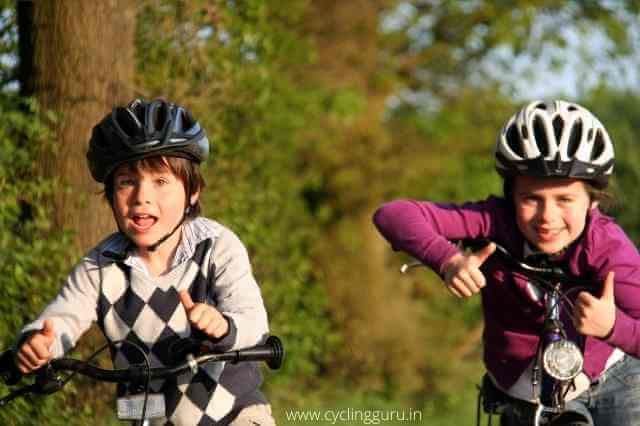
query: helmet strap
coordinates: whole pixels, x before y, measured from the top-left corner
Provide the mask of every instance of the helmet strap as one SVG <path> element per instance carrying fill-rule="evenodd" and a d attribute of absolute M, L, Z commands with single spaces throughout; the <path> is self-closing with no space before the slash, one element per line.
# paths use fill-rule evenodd
<path fill-rule="evenodd" d="M 168 233 L 153 244 L 149 245 L 146 249 L 151 252 L 155 251 L 156 249 L 176 232 L 184 222 L 190 213 L 193 206 L 188 205 L 185 209 L 181 218 L 177 225 L 173 229 L 172 231 Z M 128 240 L 131 245 L 135 246 L 135 245 L 123 230 L 120 226 L 120 224 L 116 221 L 118 228 L 119 232 Z M 112 210 L 115 212 L 112 205 Z"/>
<path fill-rule="evenodd" d="M 181 219 L 171 232 L 168 233 L 153 244 L 146 247 L 149 252 L 153 252 L 163 243 L 175 233 L 182 225 L 189 214 L 191 210 L 191 206 L 189 204 L 185 209 Z"/>

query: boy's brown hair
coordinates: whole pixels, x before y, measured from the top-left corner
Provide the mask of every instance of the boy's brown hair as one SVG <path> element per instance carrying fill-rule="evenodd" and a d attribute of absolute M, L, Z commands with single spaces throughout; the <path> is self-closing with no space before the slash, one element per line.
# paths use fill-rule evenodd
<path fill-rule="evenodd" d="M 198 165 L 192 161 L 184 158 L 169 156 L 154 156 L 134 161 L 125 165 L 131 170 L 135 172 L 147 171 L 156 172 L 171 171 L 182 183 L 185 189 L 186 195 L 186 201 L 188 204 L 192 194 L 202 190 L 205 186 L 204 180 L 200 172 Z M 104 194 L 107 201 L 113 206 L 114 198 L 114 181 L 115 171 L 105 181 Z M 201 214 L 201 209 L 199 199 L 190 208 L 187 217 L 194 218 Z"/>

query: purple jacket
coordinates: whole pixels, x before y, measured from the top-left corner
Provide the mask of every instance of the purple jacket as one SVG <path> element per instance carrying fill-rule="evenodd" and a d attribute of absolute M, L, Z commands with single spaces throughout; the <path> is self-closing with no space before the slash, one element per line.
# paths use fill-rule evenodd
<path fill-rule="evenodd" d="M 518 229 L 513 211 L 503 198 L 491 197 L 484 201 L 458 205 L 402 200 L 390 202 L 379 208 L 374 215 L 374 222 L 379 231 L 391 244 L 393 249 L 409 253 L 442 275 L 441 267 L 460 250 L 448 241 L 466 238 L 487 238 L 503 246 L 511 253 L 521 258 L 523 254 L 524 238 Z M 615 271 L 616 320 L 613 331 L 606 340 L 587 336 L 583 349 L 585 358 L 584 371 L 593 381 L 600 376 L 614 347 L 636 357 L 640 357 L 640 255 L 625 233 L 611 218 L 604 215 L 596 208 L 591 211 L 582 235 L 561 257 L 573 274 L 593 278 L 602 284 L 608 271 Z M 484 363 L 503 389 L 510 388 L 531 362 L 536 352 L 544 311 L 542 303 L 530 297 L 524 277 L 505 268 L 496 257 L 492 256 L 481 267 L 488 283 L 481 291 L 485 322 L 484 337 Z M 575 337 L 577 333 L 569 318 L 562 318 L 569 334 Z"/>

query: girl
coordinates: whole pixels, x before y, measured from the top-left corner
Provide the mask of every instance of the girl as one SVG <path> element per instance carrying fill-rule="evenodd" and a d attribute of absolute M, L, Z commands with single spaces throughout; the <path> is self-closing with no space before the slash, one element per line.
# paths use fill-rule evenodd
<path fill-rule="evenodd" d="M 495 148 L 496 169 L 504 180 L 504 198 L 490 197 L 484 201 L 456 205 L 404 200 L 386 203 L 374 214 L 374 224 L 395 249 L 409 253 L 439 273 L 449 291 L 457 297 L 469 297 L 481 293 L 485 321 L 484 340 L 484 360 L 489 378 L 504 393 L 524 401 L 533 401 L 531 376 L 543 311 L 536 287 L 497 262 L 485 262 L 495 250 L 493 243 L 475 253 L 463 253 L 448 241 L 468 238 L 485 238 L 498 243 L 524 260 L 542 257 L 565 266 L 574 274 L 594 277 L 603 284 L 599 295 L 582 292 L 577 297 L 572 319 L 565 325 L 574 335 L 576 331 L 586 336 L 583 351 L 585 359 L 582 374 L 576 378 L 576 391 L 570 396 L 585 404 L 598 426 L 640 425 L 640 340 L 640 256 L 621 228 L 610 218 L 601 213 L 598 206 L 613 170 L 614 150 L 606 129 L 587 109 L 575 104 L 561 101 L 543 102 L 536 101 L 528 104 L 508 121 L 499 135 Z M 527 424 L 517 413 L 502 419 L 509 424 Z"/>
<path fill-rule="evenodd" d="M 108 237 L 87 254 L 73 270 L 56 299 L 49 304 L 37 320 L 24 328 L 19 342 L 16 362 L 22 373 L 28 373 L 72 348 L 80 336 L 95 320 L 109 341 L 128 340 L 146 352 L 152 368 L 171 365 L 177 342 L 195 332 L 217 351 L 234 350 L 262 343 L 268 333 L 267 316 L 259 289 L 252 274 L 246 250 L 235 234 L 217 222 L 199 216 L 199 196 L 205 184 L 197 166 L 208 157 L 209 143 L 206 134 L 187 109 L 168 102 L 135 100 L 125 107 L 116 108 L 94 127 L 87 156 L 92 177 L 103 185 L 119 231 Z M 256 363 L 204 365 L 197 373 L 151 383 L 153 406 L 158 408 L 153 415 L 153 424 L 189 425 L 274 425 L 270 407 L 259 390 L 262 378 Z M 129 345 L 121 345 L 111 351 L 115 369 L 142 362 L 144 358 Z M 135 402 L 139 390 L 120 386 L 118 392 L 124 406 Z"/>

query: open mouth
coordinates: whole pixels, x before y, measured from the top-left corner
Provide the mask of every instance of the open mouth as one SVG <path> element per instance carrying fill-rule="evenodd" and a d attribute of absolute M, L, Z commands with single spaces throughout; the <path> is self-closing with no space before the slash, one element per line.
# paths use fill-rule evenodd
<path fill-rule="evenodd" d="M 146 214 L 141 214 L 137 215 L 132 215 L 131 220 L 135 229 L 140 231 L 144 231 L 152 227 L 156 223 L 157 219 L 156 217 Z"/>

